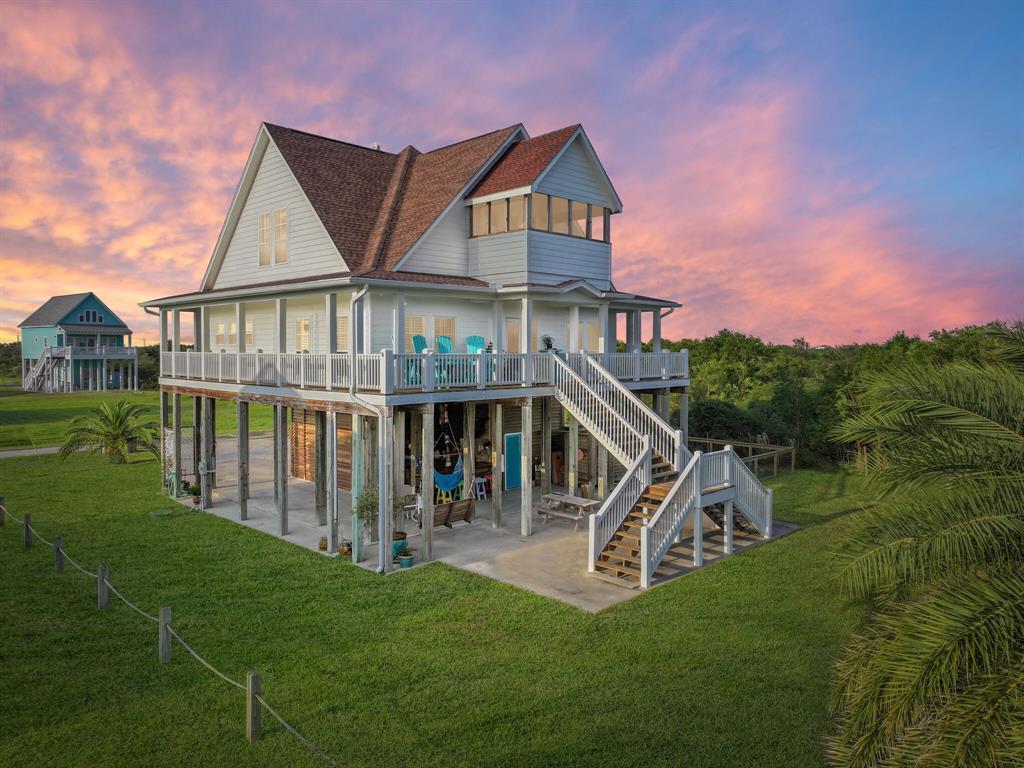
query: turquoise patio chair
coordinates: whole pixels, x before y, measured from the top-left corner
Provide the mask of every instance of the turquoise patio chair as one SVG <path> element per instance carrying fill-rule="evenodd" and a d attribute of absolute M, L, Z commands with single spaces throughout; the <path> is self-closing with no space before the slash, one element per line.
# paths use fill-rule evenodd
<path fill-rule="evenodd" d="M 427 346 L 425 336 L 417 334 L 412 337 L 412 341 L 415 354 L 423 354 L 425 351 Z"/>
<path fill-rule="evenodd" d="M 467 352 L 471 354 L 477 354 L 482 352 L 487 347 L 484 339 L 482 336 L 474 335 L 466 338 Z"/>
<path fill-rule="evenodd" d="M 440 335 L 435 338 L 436 346 L 436 351 L 441 354 L 454 354 L 453 343 L 451 337 L 446 335 Z"/>
<path fill-rule="evenodd" d="M 420 386 L 422 382 L 420 362 L 414 359 L 407 360 L 407 369 L 406 376 L 409 386 L 416 387 Z M 426 349 L 426 340 L 424 336 L 420 335 L 413 335 L 412 340 L 415 354 L 423 354 Z"/>

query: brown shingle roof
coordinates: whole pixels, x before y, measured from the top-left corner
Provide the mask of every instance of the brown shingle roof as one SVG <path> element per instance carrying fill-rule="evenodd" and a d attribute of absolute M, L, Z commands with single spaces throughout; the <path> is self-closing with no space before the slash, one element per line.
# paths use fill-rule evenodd
<path fill-rule="evenodd" d="M 545 134 L 518 142 L 511 147 L 466 197 L 477 197 L 502 192 L 531 185 L 550 163 L 580 126 L 576 124 Z"/>
<path fill-rule="evenodd" d="M 512 126 L 425 153 L 408 146 L 397 155 L 274 125 L 266 124 L 268 130 L 352 273 L 357 276 L 372 271 L 392 271 L 399 261 L 518 127 Z"/>

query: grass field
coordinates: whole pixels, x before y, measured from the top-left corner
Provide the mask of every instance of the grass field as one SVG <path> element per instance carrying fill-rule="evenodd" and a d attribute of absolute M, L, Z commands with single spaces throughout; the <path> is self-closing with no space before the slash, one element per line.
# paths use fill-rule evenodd
<path fill-rule="evenodd" d="M 60 445 L 73 416 L 80 415 L 101 402 L 116 402 L 122 399 L 143 406 L 154 421 L 158 419 L 159 409 L 158 394 L 155 390 L 134 392 L 25 393 L 15 386 L 0 387 L 0 450 Z M 222 403 L 217 411 L 217 430 L 219 434 L 234 434 L 236 427 L 236 413 L 232 403 Z M 250 430 L 255 431 L 272 429 L 272 414 L 270 406 L 254 405 L 250 407 Z M 182 397 L 183 425 L 192 424 L 192 397 Z"/>
<path fill-rule="evenodd" d="M 262 672 L 266 697 L 281 713 L 346 766 L 821 766 L 830 660 L 864 616 L 863 606 L 845 604 L 830 581 L 829 550 L 845 520 L 866 498 L 856 476 L 843 472 L 804 471 L 775 480 L 777 517 L 807 526 L 782 539 L 702 570 L 596 615 L 437 563 L 385 578 L 217 518 L 179 508 L 168 519 L 150 516 L 171 506 L 159 493 L 158 465 L 150 459 L 115 467 L 94 456 L 77 455 L 65 462 L 51 455 L 0 460 L 0 492 L 17 515 L 30 511 L 42 536 L 62 533 L 68 553 L 90 568 L 106 560 L 114 584 L 150 612 L 163 603 L 173 607 L 175 627 L 203 654 L 236 680 L 252 669 Z M 157 663 L 156 627 L 115 602 L 107 613 L 95 610 L 95 584 L 77 572 L 54 573 L 49 548 L 22 549 L 20 527 L 9 523 L 0 530 L 0 765 L 25 766 L 321 766 L 291 735 L 265 717 L 265 738 L 252 746 L 243 740 L 243 695 L 203 669 L 177 646 L 170 665 Z"/>

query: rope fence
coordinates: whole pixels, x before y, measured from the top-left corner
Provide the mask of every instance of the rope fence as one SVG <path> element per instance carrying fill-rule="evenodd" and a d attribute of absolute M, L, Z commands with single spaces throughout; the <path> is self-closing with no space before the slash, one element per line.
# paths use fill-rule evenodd
<path fill-rule="evenodd" d="M 158 655 L 161 663 L 169 663 L 171 659 L 171 641 L 172 637 L 191 656 L 214 675 L 233 687 L 246 693 L 246 709 L 245 728 L 247 741 L 259 740 L 262 730 L 261 711 L 264 710 L 311 752 L 328 764 L 340 768 L 340 763 L 304 736 L 281 716 L 262 696 L 262 684 L 260 674 L 250 671 L 244 684 L 230 677 L 215 667 L 187 643 L 171 625 L 171 607 L 161 606 L 157 615 L 150 614 L 131 601 L 109 582 L 109 567 L 105 564 L 100 564 L 95 572 L 86 569 L 72 558 L 64 548 L 62 535 L 56 535 L 53 542 L 46 540 L 32 525 L 31 513 L 27 513 L 20 519 L 8 510 L 4 496 L 0 496 L 0 527 L 4 526 L 7 518 L 22 526 L 24 533 L 24 548 L 30 549 L 35 538 L 54 550 L 54 569 L 62 572 L 65 561 L 77 570 L 97 582 L 97 605 L 100 610 L 108 607 L 111 593 L 137 614 L 158 625 Z"/>

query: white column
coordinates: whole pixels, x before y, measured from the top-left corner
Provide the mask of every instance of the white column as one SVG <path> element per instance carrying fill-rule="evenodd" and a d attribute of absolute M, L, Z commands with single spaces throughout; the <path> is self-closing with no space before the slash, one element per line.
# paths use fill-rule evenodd
<path fill-rule="evenodd" d="M 633 322 L 634 328 L 633 346 L 632 350 L 635 354 L 641 351 L 642 337 L 642 314 L 641 310 L 633 310 L 632 314 L 634 318 Z"/>
<path fill-rule="evenodd" d="M 572 354 L 580 351 L 579 339 L 580 333 L 580 315 L 579 306 L 574 304 L 570 307 L 569 320 L 569 330 L 568 349 Z"/>
<path fill-rule="evenodd" d="M 338 351 L 337 327 L 337 295 L 334 293 L 327 293 L 325 297 L 326 351 L 329 355 Z M 330 378 L 328 375 L 328 383 Z"/>
<path fill-rule="evenodd" d="M 392 570 L 392 521 L 393 485 L 389 480 L 391 471 L 393 452 L 393 409 L 385 407 L 383 417 L 378 418 L 378 469 L 377 473 L 379 497 L 378 519 L 379 537 L 379 567 L 385 573 Z"/>
<path fill-rule="evenodd" d="M 656 353 L 661 352 L 661 309 L 655 309 L 652 314 L 652 351 Z"/>
<path fill-rule="evenodd" d="M 492 471 L 492 527 L 501 528 L 502 501 L 504 464 L 504 436 L 502 403 L 498 401 L 491 404 L 490 420 Z"/>
<path fill-rule="evenodd" d="M 177 375 L 177 354 L 180 350 L 180 310 L 174 309 L 172 313 L 171 346 L 172 358 L 172 375 Z"/>
<path fill-rule="evenodd" d="M 284 382 L 284 369 L 283 362 L 280 356 L 287 351 L 287 300 L 283 298 L 279 298 L 275 300 L 275 350 L 278 355 L 277 364 L 277 386 L 283 386 Z"/>
<path fill-rule="evenodd" d="M 196 352 L 203 352 L 214 351 L 212 347 L 212 340 L 207 338 L 208 315 L 206 306 L 202 306 L 193 312 L 194 338 L 194 347 Z"/>
<path fill-rule="evenodd" d="M 503 306 L 501 301 L 495 300 L 492 304 L 492 329 L 491 340 L 493 344 L 495 352 L 502 351 L 516 351 L 514 350 L 505 350 L 504 333 L 504 327 Z"/>
<path fill-rule="evenodd" d="M 339 509 L 337 423 L 337 413 L 329 410 L 326 415 L 326 442 L 327 454 L 326 458 L 327 468 L 327 527 L 328 551 L 332 555 L 338 551 Z"/>
<path fill-rule="evenodd" d="M 396 296 L 393 314 L 392 342 L 391 347 L 393 352 L 401 354 L 405 351 L 404 347 L 405 309 L 406 302 L 404 293 L 400 292 Z"/>
<path fill-rule="evenodd" d="M 422 527 L 421 540 L 422 558 L 429 561 L 432 556 L 432 533 L 434 517 L 434 469 L 433 458 L 435 409 L 433 403 L 422 407 L 421 451 L 422 465 L 421 497 L 422 501 Z"/>
<path fill-rule="evenodd" d="M 615 341 L 613 332 L 609 335 L 610 324 L 614 319 L 613 314 L 610 318 L 609 307 L 605 302 L 598 306 L 598 323 L 599 329 L 598 352 L 602 353 L 613 352 L 615 351 L 614 345 Z"/>
<path fill-rule="evenodd" d="M 532 534 L 532 490 L 533 486 L 532 469 L 532 441 L 533 431 L 532 408 L 532 397 L 526 397 L 521 408 L 521 426 L 522 442 L 521 465 L 521 535 L 528 536 Z"/>
<path fill-rule="evenodd" d="M 365 451 L 363 436 L 365 432 L 364 418 L 357 414 L 352 414 L 352 421 L 351 498 L 354 511 L 356 502 L 363 493 L 365 488 Z M 364 559 L 362 536 L 362 522 L 353 511 L 352 517 L 352 530 L 353 562 L 358 562 Z"/>
<path fill-rule="evenodd" d="M 241 355 L 246 352 L 246 335 L 245 331 L 246 321 L 246 307 L 244 302 L 236 302 L 235 307 L 236 343 L 236 379 L 237 383 L 241 383 L 242 379 L 242 366 Z"/>
<path fill-rule="evenodd" d="M 372 319 L 371 292 L 368 291 L 359 302 L 362 304 L 362 323 L 361 327 L 363 335 L 362 352 L 367 353 L 373 351 L 372 338 Z"/>

